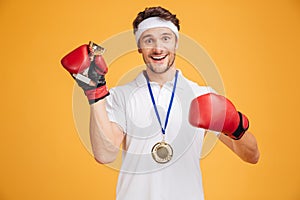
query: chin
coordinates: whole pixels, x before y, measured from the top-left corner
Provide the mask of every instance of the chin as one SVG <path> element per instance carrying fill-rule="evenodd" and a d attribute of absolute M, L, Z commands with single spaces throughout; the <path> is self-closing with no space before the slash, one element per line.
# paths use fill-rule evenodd
<path fill-rule="evenodd" d="M 158 74 L 162 74 L 168 71 L 171 67 L 172 66 L 154 66 L 156 67 L 151 66 L 149 67 L 151 71 Z"/>

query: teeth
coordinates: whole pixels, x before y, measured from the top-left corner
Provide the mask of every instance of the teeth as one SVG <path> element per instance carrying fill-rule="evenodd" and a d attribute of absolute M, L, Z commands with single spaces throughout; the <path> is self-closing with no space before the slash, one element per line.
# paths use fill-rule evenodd
<path fill-rule="evenodd" d="M 161 56 L 152 56 L 153 59 L 158 60 L 165 58 L 165 55 Z"/>

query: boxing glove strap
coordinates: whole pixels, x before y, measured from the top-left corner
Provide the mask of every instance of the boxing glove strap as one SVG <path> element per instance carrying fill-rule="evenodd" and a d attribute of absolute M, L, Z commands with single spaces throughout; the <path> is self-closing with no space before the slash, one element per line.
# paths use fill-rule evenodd
<path fill-rule="evenodd" d="M 243 117 L 242 113 L 238 112 L 240 120 L 239 124 L 236 130 L 235 130 L 230 137 L 235 140 L 239 140 L 244 134 L 248 129 L 249 127 L 249 121 L 247 122 L 248 126 L 244 128 L 243 123 L 244 123 L 243 121 Z"/>
<path fill-rule="evenodd" d="M 86 89 L 85 94 L 87 97 L 89 101 L 89 104 L 93 104 L 109 95 L 109 93 L 108 89 L 106 85 L 104 85 L 102 86 L 91 90 L 87 90 Z"/>

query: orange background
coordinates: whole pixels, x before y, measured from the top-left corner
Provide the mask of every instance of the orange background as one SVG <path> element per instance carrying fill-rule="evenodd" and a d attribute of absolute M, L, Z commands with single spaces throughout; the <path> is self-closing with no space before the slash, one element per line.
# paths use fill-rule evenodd
<path fill-rule="evenodd" d="M 231 99 L 242 112 L 246 113 L 251 120 L 251 131 L 256 135 L 261 153 L 261 158 L 257 166 L 244 163 L 222 144 L 218 143 L 212 152 L 202 160 L 203 178 L 206 200 L 228 199 L 232 200 L 275 199 L 295 200 L 300 199 L 300 172 L 299 147 L 300 135 L 297 131 L 299 120 L 299 106 L 300 98 L 298 86 L 300 61 L 300 4 L 299 0 L 263 1 L 212 1 L 194 0 L 178 1 L 164 0 L 156 1 L 144 0 L 102 1 L 90 0 L 80 1 L 62 0 L 26 1 L 2 0 L 0 4 L 1 48 L 1 77 L 0 81 L 2 96 L 1 101 L 0 178 L 0 200 L 71 199 L 75 200 L 114 199 L 118 172 L 106 166 L 97 164 L 82 143 L 78 135 L 73 118 L 72 101 L 74 82 L 60 65 L 60 58 L 75 47 L 91 40 L 100 43 L 113 35 L 131 29 L 131 23 L 138 12 L 148 6 L 161 5 L 171 10 L 181 19 L 182 33 L 191 37 L 204 47 L 216 64 L 222 77 L 227 97 Z M 130 59 L 118 67 L 125 71 L 142 59 L 137 58 L 137 62 Z M 113 86 L 121 74 L 112 73 L 107 76 L 109 86 Z M 194 75 L 185 69 L 186 76 Z"/>

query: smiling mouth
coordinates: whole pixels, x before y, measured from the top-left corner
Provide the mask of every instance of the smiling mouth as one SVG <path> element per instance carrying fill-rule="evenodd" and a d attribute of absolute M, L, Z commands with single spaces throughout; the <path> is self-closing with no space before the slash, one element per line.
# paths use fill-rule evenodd
<path fill-rule="evenodd" d="M 166 55 L 163 55 L 159 56 L 151 56 L 152 59 L 156 61 L 160 61 L 166 58 L 168 56 Z"/>

